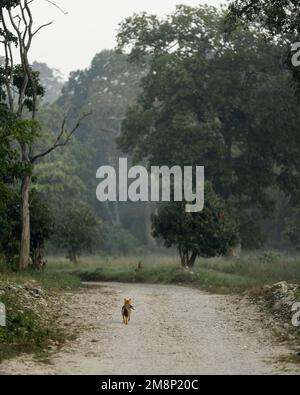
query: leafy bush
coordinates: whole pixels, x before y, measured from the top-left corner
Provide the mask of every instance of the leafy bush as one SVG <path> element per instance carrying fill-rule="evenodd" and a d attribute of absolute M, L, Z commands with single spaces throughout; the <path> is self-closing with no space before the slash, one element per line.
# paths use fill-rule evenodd
<path fill-rule="evenodd" d="M 111 225 L 106 222 L 103 226 L 103 230 L 104 238 L 101 244 L 101 249 L 105 254 L 112 255 L 127 255 L 136 251 L 137 247 L 140 243 L 132 234 L 125 229 L 121 227 Z"/>
<path fill-rule="evenodd" d="M 285 233 L 285 235 L 296 249 L 296 250 L 300 251 L 300 215 L 299 211 L 297 211 L 294 216 L 292 220 L 287 221 Z"/>
<path fill-rule="evenodd" d="M 79 203 L 65 208 L 65 209 L 56 225 L 54 241 L 57 246 L 66 250 L 68 255 L 67 256 L 71 262 L 76 263 L 82 252 L 91 252 L 99 242 L 100 235 L 99 232 L 99 224 L 89 206 L 84 203 Z"/>
<path fill-rule="evenodd" d="M 259 261 L 263 263 L 272 264 L 278 262 L 282 256 L 280 252 L 273 250 L 269 250 L 264 252 L 259 256 Z"/>

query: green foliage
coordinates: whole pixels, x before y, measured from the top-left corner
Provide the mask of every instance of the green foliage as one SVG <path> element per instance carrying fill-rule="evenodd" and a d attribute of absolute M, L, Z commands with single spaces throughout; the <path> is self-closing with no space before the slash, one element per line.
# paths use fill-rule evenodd
<path fill-rule="evenodd" d="M 294 247 L 299 251 L 300 249 L 300 216 L 299 211 L 295 211 L 297 212 L 294 212 L 294 216 L 291 218 L 287 219 L 287 222 L 285 231 L 285 235 L 289 240 Z"/>
<path fill-rule="evenodd" d="M 259 217 L 259 212 L 256 210 L 247 209 L 249 210 L 243 210 L 243 212 L 238 215 L 240 226 L 239 226 L 241 238 L 243 241 L 243 248 L 248 251 L 260 249 L 265 245 L 266 241 L 266 236 L 262 228 L 261 224 L 263 221 L 263 219 Z"/>
<path fill-rule="evenodd" d="M 19 211 L 19 199 L 18 195 L 16 191 L 11 191 L 9 195 L 6 197 L 5 204 L 5 209 L 0 217 L 0 249 L 5 258 L 7 266 L 12 269 L 16 269 L 17 265 L 17 261 L 20 243 L 19 242 L 20 238 L 19 237 L 20 218 Z"/>
<path fill-rule="evenodd" d="M 282 255 L 278 251 L 270 250 L 269 251 L 265 251 L 259 256 L 259 260 L 263 263 L 269 264 L 273 264 L 277 262 L 281 259 Z"/>
<path fill-rule="evenodd" d="M 129 51 L 129 58 L 135 62 L 148 61 L 149 71 L 142 82 L 143 90 L 137 104 L 128 110 L 121 135 L 118 139 L 120 149 L 133 155 L 136 160 L 147 159 L 153 165 L 206 165 L 206 179 L 211 181 L 216 192 L 229 201 L 238 216 L 257 218 L 253 228 L 251 246 L 259 246 L 263 239 L 260 232 L 256 232 L 264 218 L 271 215 L 274 208 L 274 202 L 267 190 L 275 186 L 282 190 L 295 204 L 300 198 L 300 179 L 299 175 L 300 161 L 298 125 L 300 121 L 300 110 L 291 84 L 292 79 L 283 66 L 285 49 L 280 42 L 266 41 L 258 26 L 239 27 L 229 35 L 224 30 L 225 12 L 206 6 L 192 7 L 178 6 L 176 12 L 162 20 L 157 17 L 144 14 L 128 18 L 121 26 L 118 38 L 119 50 Z M 248 246 L 245 220 L 245 226 L 240 229 L 243 245 Z"/>
<path fill-rule="evenodd" d="M 32 76 L 33 82 L 29 81 L 26 87 L 25 92 L 25 97 L 23 105 L 31 112 L 33 111 L 33 100 L 34 90 L 35 90 L 37 97 L 43 97 L 45 94 L 45 89 L 40 82 L 40 75 L 38 71 L 34 71 L 31 67 L 30 72 Z M 25 75 L 22 65 L 17 65 L 13 68 L 12 75 L 13 85 L 16 91 L 20 94 L 23 88 L 24 81 Z M 8 73 L 11 73 L 11 70 L 6 68 L 5 66 L 0 65 L 0 96 L 2 99 L 6 99 L 6 92 L 4 88 L 6 78 Z"/>
<path fill-rule="evenodd" d="M 4 48 L 5 56 L 0 66 L 0 104 L 5 103 L 12 114 L 16 119 L 11 131 L 14 137 L 16 145 L 19 149 L 19 159 L 21 163 L 22 177 L 19 209 L 20 213 L 21 229 L 19 263 L 19 269 L 22 270 L 28 268 L 30 264 L 30 205 L 28 200 L 32 178 L 33 166 L 34 162 L 41 156 L 46 155 L 48 151 L 36 157 L 32 157 L 33 146 L 40 134 L 41 126 L 36 120 L 39 99 L 44 96 L 45 90 L 40 81 L 39 72 L 33 70 L 29 62 L 29 53 L 32 46 L 33 37 L 37 34 L 44 25 L 34 31 L 33 28 L 34 22 L 30 4 L 32 2 L 8 1 L 2 1 L 0 11 L 0 26 L 1 44 Z M 15 57 L 15 52 L 11 46 L 12 42 L 19 50 L 19 58 L 20 64 L 16 64 Z M 59 138 L 51 149 L 56 149 L 56 144 L 60 143 Z"/>
<path fill-rule="evenodd" d="M 14 176 L 17 169 L 16 163 L 17 159 L 16 151 L 13 146 L 14 135 L 12 130 L 16 125 L 16 120 L 13 114 L 9 112 L 4 104 L 0 103 L 0 142 L 1 140 L 0 148 L 0 191 L 2 195 L 4 192 L 1 188 L 5 188 L 4 183 L 9 183 L 13 181 L 15 177 Z"/>
<path fill-rule="evenodd" d="M 64 86 L 61 96 L 58 101 L 58 105 L 62 107 L 71 120 L 78 111 L 92 111 L 92 114 L 83 124 L 77 135 L 80 144 L 73 152 L 74 155 L 81 155 L 84 149 L 86 153 L 85 162 L 87 165 L 76 173 L 84 180 L 89 190 L 96 188 L 95 171 L 99 166 L 110 164 L 114 165 L 120 154 L 116 149 L 115 138 L 120 132 L 120 125 L 129 105 L 134 101 L 138 93 L 139 85 L 142 74 L 138 67 L 129 65 L 127 61 L 127 57 L 123 55 L 118 55 L 113 51 L 102 51 L 94 57 L 90 68 L 85 70 L 72 73 L 69 80 Z M 94 209 L 99 210 L 99 204 Z M 105 212 L 101 212 L 100 215 L 105 215 Z"/>
<path fill-rule="evenodd" d="M 31 191 L 30 196 L 30 203 L 31 209 L 30 213 L 31 231 L 31 242 L 30 246 L 32 265 L 34 268 L 39 269 L 43 267 L 44 261 L 43 262 L 45 244 L 52 234 L 54 228 L 53 219 L 53 215 L 43 196 L 35 191 Z M 20 216 L 19 211 L 20 210 L 19 195 L 17 191 L 13 190 L 10 196 L 6 200 L 6 207 L 5 212 L 0 219 L 0 250 L 4 254 L 8 266 L 12 269 L 16 269 L 20 244 L 21 230 Z"/>
<path fill-rule="evenodd" d="M 109 233 L 117 243 L 102 248 L 106 251 L 126 251 L 126 247 L 121 245 L 129 233 L 119 229 L 124 228 L 134 235 L 138 244 L 142 244 L 145 238 L 147 217 L 146 210 L 142 205 L 126 203 L 114 204 L 115 203 L 101 204 L 93 197 L 98 182 L 95 177 L 95 172 L 100 166 L 105 165 L 117 166 L 119 157 L 127 156 L 117 149 L 115 139 L 120 133 L 122 120 L 130 104 L 134 103 L 140 90 L 140 81 L 145 72 L 139 66 L 128 63 L 127 55 L 121 55 L 111 50 L 105 50 L 95 55 L 90 68 L 72 73 L 63 88 L 62 94 L 54 106 L 47 106 L 38 114 L 48 129 L 53 129 L 53 119 L 66 113 L 69 120 L 73 119 L 79 111 L 92 111 L 92 115 L 85 120 L 71 145 L 62 152 L 55 153 L 37 165 L 35 173 L 38 177 L 40 189 L 52 200 L 57 208 L 64 201 L 76 198 L 87 202 L 95 212 L 96 216 L 109 225 L 116 228 L 120 236 L 120 248 L 116 239 L 110 231 Z M 133 245 L 129 241 L 124 244 Z"/>
<path fill-rule="evenodd" d="M 15 124 L 15 126 L 13 130 L 16 141 L 21 144 L 33 144 L 37 138 L 38 137 L 40 136 L 41 130 L 41 125 L 38 121 L 29 119 L 23 119 L 21 120 L 17 120 Z"/>
<path fill-rule="evenodd" d="M 26 87 L 25 93 L 26 99 L 24 104 L 25 104 L 29 111 L 33 111 L 33 104 L 32 100 L 35 89 L 37 97 L 43 97 L 45 94 L 45 88 L 41 85 L 40 80 L 40 74 L 38 71 L 34 71 L 30 66 L 30 71 L 32 76 L 33 84 L 30 80 Z M 14 67 L 13 76 L 13 83 L 16 88 L 20 94 L 23 87 L 24 83 L 25 74 L 22 65 L 18 65 Z"/>
<path fill-rule="evenodd" d="M 264 27 L 264 33 L 268 36 L 269 40 L 273 40 L 275 36 L 277 41 L 281 40 L 286 49 L 286 66 L 290 71 L 293 77 L 298 98 L 300 98 L 300 74 L 299 67 L 293 67 L 291 57 L 292 57 L 291 44 L 299 42 L 300 32 L 300 15 L 299 2 L 296 0 L 279 0 L 275 1 L 269 0 L 233 0 L 229 5 L 229 10 L 226 23 L 228 31 L 230 31 L 240 25 L 244 25 L 254 21 Z"/>
<path fill-rule="evenodd" d="M 234 23 L 238 23 L 242 22 L 247 24 L 250 21 L 258 21 L 269 29 L 271 35 L 279 34 L 280 35 L 295 35 L 296 33 L 300 33 L 299 27 L 300 15 L 299 5 L 297 0 L 279 0 L 275 1 L 271 0 L 235 0 L 230 2 L 229 9 L 230 12 L 229 17 L 229 22 Z"/>
<path fill-rule="evenodd" d="M 45 263 L 44 260 L 44 253 L 45 245 L 46 241 L 50 239 L 54 231 L 54 223 L 53 214 L 42 195 L 33 191 L 31 195 L 31 204 L 30 202 L 31 209 L 30 213 L 31 233 L 31 254 L 32 264 L 34 268 L 39 269 L 43 267 Z"/>
<path fill-rule="evenodd" d="M 226 255 L 231 247 L 235 246 L 238 242 L 238 225 L 222 199 L 217 196 L 209 183 L 206 183 L 205 192 L 205 209 L 200 213 L 185 213 L 185 203 L 170 203 L 162 204 L 157 215 L 153 217 L 153 235 L 157 238 L 161 237 L 168 248 L 175 246 L 179 252 L 183 266 L 193 266 L 198 256 L 210 258 L 211 257 Z"/>
<path fill-rule="evenodd" d="M 101 244 L 100 248 L 105 254 L 112 255 L 127 255 L 131 253 L 134 253 L 137 248 L 139 244 L 138 240 L 130 233 L 125 229 L 119 226 L 114 226 L 106 222 L 103 226 L 103 240 Z"/>
<path fill-rule="evenodd" d="M 32 70 L 39 72 L 39 75 L 41 83 L 45 89 L 45 93 L 42 99 L 47 103 L 51 103 L 55 102 L 58 98 L 61 92 L 63 85 L 62 76 L 59 70 L 49 68 L 47 64 L 34 61 L 32 65 Z"/>
<path fill-rule="evenodd" d="M 15 204 L 16 193 L 14 189 L 14 184 L 20 175 L 21 170 L 18 161 L 16 152 L 13 146 L 14 137 L 13 134 L 13 129 L 16 125 L 16 120 L 13 114 L 8 111 L 6 106 L 0 103 L 0 175 L 0 252 L 11 262 L 15 255 L 18 244 L 13 236 L 16 223 L 14 214 L 17 207 Z"/>
<path fill-rule="evenodd" d="M 55 230 L 55 242 L 57 246 L 66 250 L 69 258 L 72 262 L 77 263 L 77 260 L 83 252 L 91 251 L 99 241 L 99 236 L 98 223 L 92 210 L 84 203 L 77 203 L 65 208 L 61 215 L 59 222 L 57 222 Z"/>

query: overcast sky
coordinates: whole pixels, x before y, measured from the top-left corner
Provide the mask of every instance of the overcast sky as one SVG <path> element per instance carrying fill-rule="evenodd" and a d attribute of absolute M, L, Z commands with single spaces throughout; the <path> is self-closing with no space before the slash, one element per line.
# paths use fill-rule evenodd
<path fill-rule="evenodd" d="M 51 67 L 58 68 L 67 76 L 70 71 L 82 68 L 88 67 L 94 55 L 103 49 L 115 47 L 115 37 L 118 23 L 135 12 L 145 11 L 157 14 L 162 16 L 173 11 L 176 4 L 184 4 L 194 6 L 200 4 L 206 4 L 217 5 L 226 3 L 226 0 L 109 0 L 105 1 L 97 0 L 52 0 L 63 9 L 69 12 L 69 15 L 64 15 L 55 8 L 50 5 L 44 0 L 36 0 L 34 11 L 35 18 L 40 24 L 54 20 L 54 24 L 44 30 L 35 38 L 35 42 L 31 54 L 31 60 L 36 60 L 47 63 Z"/>

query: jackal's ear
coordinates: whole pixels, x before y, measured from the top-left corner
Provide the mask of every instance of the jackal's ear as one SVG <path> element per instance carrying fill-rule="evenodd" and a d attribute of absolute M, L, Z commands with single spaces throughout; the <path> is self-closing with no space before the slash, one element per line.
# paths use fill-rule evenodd
<path fill-rule="evenodd" d="M 124 305 L 126 305 L 127 301 L 128 300 L 124 299 Z"/>

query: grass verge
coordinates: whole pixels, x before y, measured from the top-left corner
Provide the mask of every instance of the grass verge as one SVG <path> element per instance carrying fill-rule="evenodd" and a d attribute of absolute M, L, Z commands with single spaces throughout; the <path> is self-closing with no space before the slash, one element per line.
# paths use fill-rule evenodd
<path fill-rule="evenodd" d="M 6 309 L 6 327 L 0 327 L 0 362 L 6 359 L 25 353 L 33 353 L 37 357 L 45 359 L 49 350 L 54 347 L 59 348 L 65 341 L 74 335 L 66 331 L 66 328 L 61 327 L 59 323 L 62 291 L 69 290 L 74 290 L 81 286 L 80 280 L 76 277 L 68 273 L 58 275 L 54 273 L 44 272 L 39 273 L 30 271 L 19 274 L 11 273 L 8 272 L 0 274 L 0 303 L 4 304 Z"/>
<path fill-rule="evenodd" d="M 217 258 L 213 259 L 199 259 L 192 272 L 187 271 L 181 267 L 179 261 L 176 256 L 153 256 L 118 258 L 104 258 L 100 257 L 84 258 L 79 266 L 75 268 L 65 260 L 50 259 L 49 272 L 59 276 L 62 273 L 75 274 L 81 281 L 104 282 L 129 282 L 173 284 L 189 284 L 209 291 L 224 293 L 238 293 L 250 290 L 257 293 L 263 286 L 273 284 L 277 282 L 284 281 L 300 284 L 300 256 L 283 256 L 274 252 L 262 252 L 254 254 L 247 254 L 238 259 Z"/>

